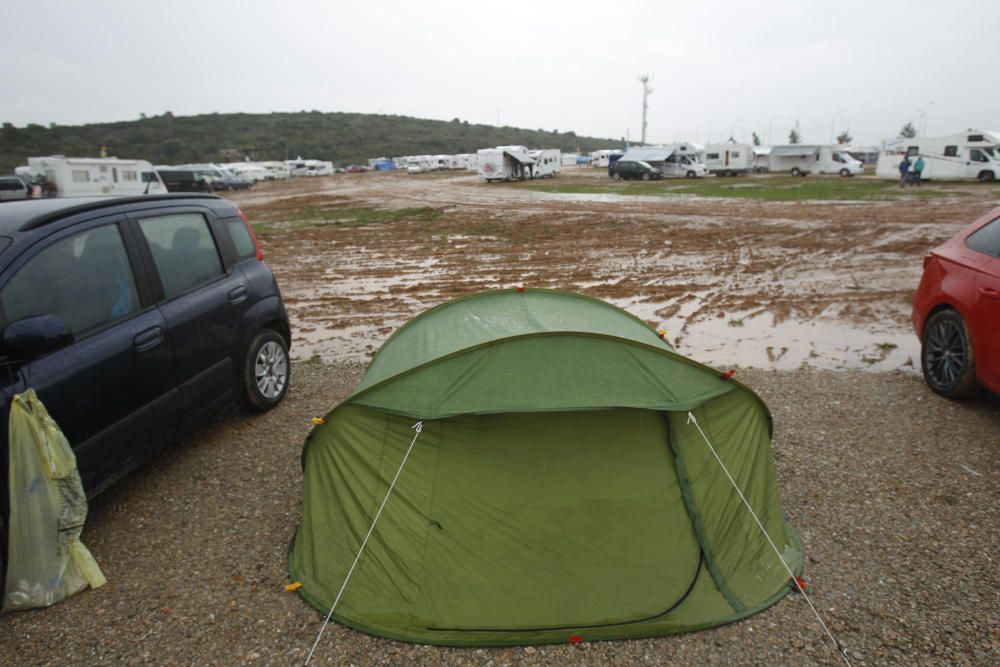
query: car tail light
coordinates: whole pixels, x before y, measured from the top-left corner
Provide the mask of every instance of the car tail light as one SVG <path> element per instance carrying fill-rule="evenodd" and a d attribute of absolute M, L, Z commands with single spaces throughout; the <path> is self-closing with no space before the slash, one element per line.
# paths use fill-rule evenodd
<path fill-rule="evenodd" d="M 253 229 L 246 215 L 238 208 L 238 216 L 242 219 L 253 242 L 256 250 L 256 258 L 259 262 L 263 260 L 263 256 L 261 248 Z"/>

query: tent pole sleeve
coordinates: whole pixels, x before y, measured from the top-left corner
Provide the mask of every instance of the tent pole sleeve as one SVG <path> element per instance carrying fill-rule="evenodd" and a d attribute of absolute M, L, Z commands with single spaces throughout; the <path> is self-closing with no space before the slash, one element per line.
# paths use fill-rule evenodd
<path fill-rule="evenodd" d="M 373 533 L 378 520 L 385 506 L 422 430 L 422 421 L 418 421 L 412 428 L 416 432 L 407 450 L 366 535 L 361 544 L 353 562 L 343 582 L 303 665 L 308 665 L 312 658 L 324 632 L 332 617 L 333 613 L 339 602 L 348 582 L 354 571 L 369 539 Z"/>
<path fill-rule="evenodd" d="M 692 412 L 688 412 L 688 424 L 694 424 L 700 434 L 716 460 L 722 468 L 731 484 L 748 510 L 780 561 L 788 573 L 797 590 L 801 593 L 822 627 L 833 643 L 838 653 L 846 664 L 850 667 L 851 663 L 847 657 L 846 652 L 832 633 L 807 594 L 800 580 L 794 573 L 773 541 L 741 490 L 698 423 Z"/>

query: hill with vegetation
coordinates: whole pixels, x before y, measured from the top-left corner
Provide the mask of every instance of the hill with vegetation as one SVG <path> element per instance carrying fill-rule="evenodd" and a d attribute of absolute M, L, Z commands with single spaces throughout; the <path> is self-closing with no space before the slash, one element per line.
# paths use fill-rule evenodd
<path fill-rule="evenodd" d="M 618 146 L 615 140 L 576 136 L 574 132 L 534 130 L 476 124 L 461 120 L 437 121 L 395 115 L 309 112 L 254 114 L 236 113 L 175 116 L 170 112 L 133 121 L 67 126 L 30 124 L 22 129 L 5 122 L 0 130 L 0 173 L 10 173 L 15 166 L 26 164 L 27 157 L 57 154 L 75 157 L 98 156 L 103 145 L 108 155 L 133 159 L 145 159 L 155 164 L 170 164 L 251 160 L 284 160 L 298 157 L 329 160 L 339 165 L 362 163 L 376 156 L 471 153 L 480 148 L 501 145 L 524 145 L 530 148 L 558 148 L 566 152 L 587 151 Z"/>

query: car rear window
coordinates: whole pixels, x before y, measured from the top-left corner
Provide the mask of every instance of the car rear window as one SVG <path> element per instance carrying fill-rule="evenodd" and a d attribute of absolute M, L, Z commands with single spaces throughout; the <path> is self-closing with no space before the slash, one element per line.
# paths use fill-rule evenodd
<path fill-rule="evenodd" d="M 246 259 L 256 255 L 256 249 L 254 243 L 244 222 L 240 219 L 236 219 L 227 221 L 226 228 L 234 244 L 239 259 Z"/>
<path fill-rule="evenodd" d="M 0 179 L 0 190 L 9 191 L 17 191 L 26 189 L 25 185 L 19 179 Z"/>
<path fill-rule="evenodd" d="M 966 240 L 967 247 L 980 252 L 996 257 L 1000 257 L 1000 218 L 998 218 L 972 233 Z"/>

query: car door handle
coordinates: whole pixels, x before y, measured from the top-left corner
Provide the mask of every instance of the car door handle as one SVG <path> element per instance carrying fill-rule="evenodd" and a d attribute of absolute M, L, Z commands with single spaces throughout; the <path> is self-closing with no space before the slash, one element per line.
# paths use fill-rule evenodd
<path fill-rule="evenodd" d="M 161 327 L 157 326 L 138 333 L 133 340 L 134 346 L 138 352 L 143 352 L 152 349 L 162 343 L 163 339 L 163 331 Z"/>
<path fill-rule="evenodd" d="M 978 290 L 980 294 L 988 298 L 995 299 L 1000 299 L 1000 291 L 987 287 L 980 287 Z"/>
<path fill-rule="evenodd" d="M 236 305 L 246 300 L 247 298 L 247 289 L 245 285 L 240 285 L 229 292 L 228 296 L 231 304 Z"/>

